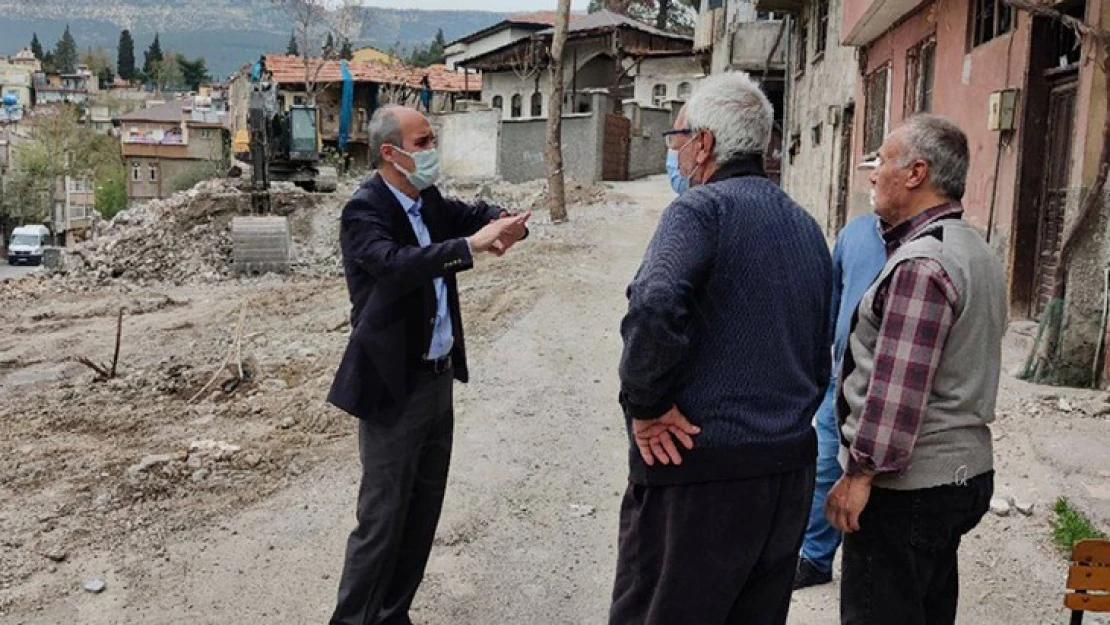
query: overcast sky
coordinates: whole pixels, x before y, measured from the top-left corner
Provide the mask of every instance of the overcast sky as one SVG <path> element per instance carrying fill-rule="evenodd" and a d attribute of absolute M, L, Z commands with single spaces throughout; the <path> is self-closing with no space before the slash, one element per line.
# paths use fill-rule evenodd
<path fill-rule="evenodd" d="M 555 10 L 558 4 L 556 0 L 363 0 L 364 5 L 395 8 L 435 10 L 479 10 L 497 12 L 517 12 L 543 10 Z M 589 0 L 572 0 L 572 9 L 584 11 L 589 4 Z"/>

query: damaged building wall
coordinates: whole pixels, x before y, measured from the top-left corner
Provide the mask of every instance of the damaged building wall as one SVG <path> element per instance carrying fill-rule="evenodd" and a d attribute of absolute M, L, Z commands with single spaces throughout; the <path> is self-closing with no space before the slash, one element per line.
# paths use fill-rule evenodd
<path fill-rule="evenodd" d="M 840 45 L 840 19 L 830 19 L 823 53 L 815 37 L 810 40 L 805 60 L 800 62 L 798 54 L 792 54 L 785 76 L 791 81 L 786 118 L 789 124 L 784 139 L 782 184 L 785 191 L 817 220 L 830 240 L 851 217 L 871 211 L 866 189 L 852 189 L 849 183 L 853 161 L 851 137 L 855 110 L 855 81 L 846 78 L 859 76 L 857 49 Z M 814 22 L 817 2 L 805 2 L 801 11 Z M 830 0 L 829 16 L 840 15 L 842 0 Z"/>
<path fill-rule="evenodd" d="M 1110 190 L 1104 189 L 1101 201 L 1094 210 L 1098 211 L 1077 246 L 1068 267 L 1065 304 L 1057 373 L 1058 381 L 1065 384 L 1105 386 L 1107 370 L 1096 362 L 1100 345 L 1106 346 L 1106 333 L 1103 328 L 1105 314 L 1107 272 L 1110 267 Z M 1106 85 L 1107 77 L 1095 62 L 1081 65 L 1077 88 L 1077 98 L 1068 201 L 1065 223 L 1070 225 L 1076 220 L 1097 176 L 1104 138 L 1103 131 L 1107 114 Z M 1103 0 L 1088 0 L 1086 21 L 1104 26 L 1110 23 L 1110 2 Z M 1084 43 L 1083 58 L 1092 58 L 1097 53 L 1091 40 Z"/>

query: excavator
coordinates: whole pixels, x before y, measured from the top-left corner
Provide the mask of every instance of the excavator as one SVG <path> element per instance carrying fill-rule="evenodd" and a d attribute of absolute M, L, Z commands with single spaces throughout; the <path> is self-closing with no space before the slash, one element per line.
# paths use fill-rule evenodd
<path fill-rule="evenodd" d="M 251 215 L 235 217 L 232 222 L 233 264 L 237 273 L 246 274 L 271 272 L 288 273 L 292 260 L 292 246 L 288 218 L 273 215 L 271 204 L 271 182 L 289 181 L 310 192 L 331 193 L 337 190 L 338 176 L 335 168 L 322 165 L 320 153 L 321 143 L 317 110 L 314 106 L 295 105 L 286 110 L 282 110 L 276 85 L 266 79 L 264 67 L 261 60 L 252 73 L 252 87 L 247 119 L 248 144 L 244 154 L 242 137 L 236 137 L 235 152 L 249 162 L 251 175 Z M 234 167 L 232 174 L 242 175 L 242 168 Z"/>

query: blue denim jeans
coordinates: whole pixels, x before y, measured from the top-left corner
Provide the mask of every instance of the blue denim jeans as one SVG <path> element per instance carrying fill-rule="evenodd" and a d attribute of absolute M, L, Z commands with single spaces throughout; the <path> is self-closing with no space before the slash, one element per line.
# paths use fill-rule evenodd
<path fill-rule="evenodd" d="M 828 523 L 825 516 L 824 507 L 829 492 L 842 475 L 842 469 L 838 460 L 838 453 L 840 445 L 839 429 L 836 422 L 835 409 L 836 384 L 834 380 L 830 385 L 825 397 L 817 412 L 815 426 L 818 438 L 818 455 L 814 496 L 801 552 L 801 556 L 812 563 L 822 572 L 831 572 L 835 554 L 842 541 L 841 533 Z"/>

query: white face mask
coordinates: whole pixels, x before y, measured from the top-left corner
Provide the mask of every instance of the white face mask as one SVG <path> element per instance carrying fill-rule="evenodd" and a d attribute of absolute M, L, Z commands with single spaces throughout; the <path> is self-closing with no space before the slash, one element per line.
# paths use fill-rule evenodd
<path fill-rule="evenodd" d="M 438 150 L 434 148 L 412 153 L 405 151 L 400 148 L 394 147 L 396 151 L 413 159 L 415 166 L 415 171 L 409 172 L 395 163 L 395 167 L 406 174 L 407 178 L 420 192 L 434 185 L 439 179 L 441 174 Z"/>

